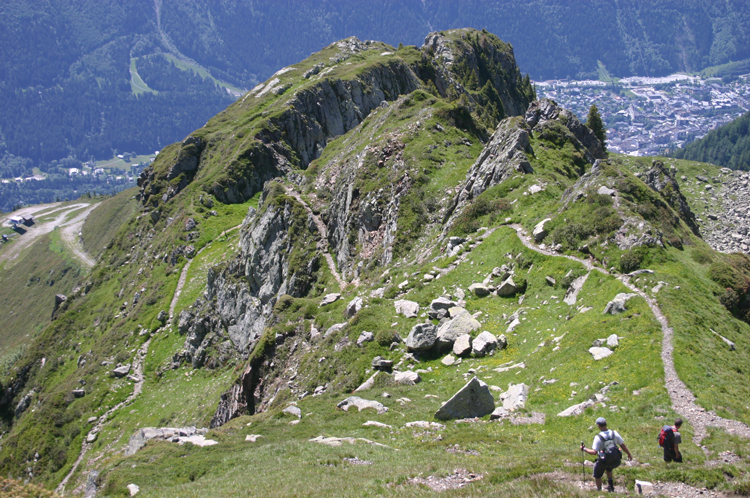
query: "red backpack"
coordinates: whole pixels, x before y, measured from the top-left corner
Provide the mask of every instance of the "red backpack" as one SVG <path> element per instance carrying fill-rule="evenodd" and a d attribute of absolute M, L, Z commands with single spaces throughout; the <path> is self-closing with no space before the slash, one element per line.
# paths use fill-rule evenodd
<path fill-rule="evenodd" d="M 672 440 L 674 436 L 672 426 L 664 426 L 661 430 L 658 437 L 659 446 L 664 447 L 665 444 Z"/>

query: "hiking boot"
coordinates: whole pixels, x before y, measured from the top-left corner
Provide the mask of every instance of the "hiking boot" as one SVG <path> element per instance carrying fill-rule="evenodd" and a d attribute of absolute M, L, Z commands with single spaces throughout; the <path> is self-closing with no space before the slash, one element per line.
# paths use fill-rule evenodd
<path fill-rule="evenodd" d="M 615 490 L 614 485 L 610 485 L 607 487 L 607 491 L 610 492 L 614 492 Z"/>

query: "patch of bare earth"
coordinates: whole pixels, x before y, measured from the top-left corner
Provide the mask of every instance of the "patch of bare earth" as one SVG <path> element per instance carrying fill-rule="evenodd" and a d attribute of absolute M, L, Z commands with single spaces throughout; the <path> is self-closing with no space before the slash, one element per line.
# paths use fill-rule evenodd
<path fill-rule="evenodd" d="M 409 484 L 420 485 L 424 485 L 437 492 L 453 489 L 458 489 L 483 478 L 483 474 L 472 473 L 465 469 L 455 469 L 454 472 L 446 476 L 429 476 L 425 477 L 419 476 L 411 478 L 406 482 Z"/>

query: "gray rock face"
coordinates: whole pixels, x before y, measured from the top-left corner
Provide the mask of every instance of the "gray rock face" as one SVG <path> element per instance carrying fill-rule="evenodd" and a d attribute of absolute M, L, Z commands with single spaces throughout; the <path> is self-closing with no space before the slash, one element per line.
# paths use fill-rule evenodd
<path fill-rule="evenodd" d="M 362 309 L 363 305 L 363 301 L 360 297 L 356 297 L 351 301 L 349 302 L 344 312 L 344 316 L 347 318 L 351 318 Z"/>
<path fill-rule="evenodd" d="M 481 323 L 475 319 L 465 310 L 461 308 L 461 311 L 447 322 L 440 326 L 437 332 L 437 341 L 436 346 L 443 351 L 452 348 L 453 344 L 458 337 L 473 332 L 481 327 Z"/>
<path fill-rule="evenodd" d="M 456 356 L 461 357 L 467 356 L 471 353 L 472 347 L 471 336 L 468 334 L 463 334 L 458 336 L 453 344 L 453 352 Z"/>
<path fill-rule="evenodd" d="M 512 277 L 509 277 L 499 285 L 496 292 L 498 296 L 505 297 L 512 296 L 516 293 L 518 288 L 514 282 Z"/>
<path fill-rule="evenodd" d="M 221 395 L 219 403 L 215 413 L 210 423 L 210 428 L 215 428 L 220 426 L 237 417 L 246 413 L 254 413 L 256 399 L 254 394 L 257 374 L 250 364 L 243 372 L 237 382 L 226 392 Z"/>
<path fill-rule="evenodd" d="M 17 405 L 14 413 L 16 418 L 20 417 L 22 413 L 28 409 L 31 404 L 35 391 L 31 390 L 25 395 L 21 399 Z"/>
<path fill-rule="evenodd" d="M 476 377 L 474 377 L 435 413 L 435 418 L 439 420 L 461 419 L 466 418 L 481 417 L 489 414 L 493 412 L 495 408 L 495 404 L 494 399 L 487 385 Z"/>
<path fill-rule="evenodd" d="M 475 356 L 482 357 L 488 354 L 498 347 L 498 340 L 494 335 L 487 331 L 483 331 L 473 340 L 472 347 L 472 351 Z"/>
<path fill-rule="evenodd" d="M 415 302 L 407 300 L 398 300 L 394 302 L 396 313 L 403 314 L 405 317 L 410 318 L 417 317 L 419 312 L 419 304 Z"/>
<path fill-rule="evenodd" d="M 529 388 L 525 383 L 518 384 L 509 386 L 508 390 L 501 395 L 501 399 L 503 402 L 503 406 L 507 411 L 511 412 L 524 407 L 528 398 Z"/>
<path fill-rule="evenodd" d="M 616 295 L 614 299 L 607 304 L 604 309 L 603 314 L 612 314 L 612 315 L 624 312 L 627 310 L 626 306 L 626 302 L 630 299 L 638 295 L 634 293 L 621 293 Z"/>
<path fill-rule="evenodd" d="M 526 124 L 532 128 L 534 132 L 544 134 L 544 129 L 552 123 L 561 123 L 568 129 L 577 142 L 585 147 L 584 151 L 587 159 L 591 164 L 596 159 L 605 159 L 605 153 L 603 145 L 596 137 L 592 130 L 581 123 L 575 115 L 570 111 L 561 107 L 551 99 L 541 99 L 531 103 L 525 115 Z"/>
<path fill-rule="evenodd" d="M 370 408 L 376 410 L 379 415 L 387 412 L 388 408 L 381 403 L 376 401 L 366 400 L 356 396 L 351 396 L 337 404 L 337 408 L 343 409 L 344 411 L 348 411 L 350 407 L 354 406 L 360 411 Z"/>
<path fill-rule="evenodd" d="M 180 314 L 179 332 L 186 335 L 185 346 L 185 357 L 197 369 L 206 361 L 206 351 L 213 345 L 218 345 L 229 339 L 238 352 L 242 353 L 252 348 L 261 336 L 278 296 L 284 294 L 299 297 L 307 292 L 309 285 L 309 277 L 317 263 L 317 254 L 305 265 L 295 268 L 289 268 L 289 258 L 292 242 L 289 237 L 289 228 L 294 220 L 293 199 L 288 199 L 281 205 L 270 205 L 252 216 L 243 230 L 240 241 L 240 254 L 221 271 L 212 268 L 208 270 L 205 300 L 200 300 Z M 308 218 L 305 228 L 314 231 L 314 226 Z"/>
<path fill-rule="evenodd" d="M 414 326 L 411 330 L 405 341 L 405 345 L 409 351 L 428 351 L 434 347 L 437 337 L 437 327 L 432 324 L 422 323 Z"/>
<path fill-rule="evenodd" d="M 519 126 L 510 120 L 505 120 L 500 123 L 482 152 L 468 172 L 464 183 L 449 209 L 446 216 L 452 217 L 448 224 L 449 225 L 468 203 L 489 188 L 502 182 L 513 175 L 520 173 L 525 174 L 534 173 L 526 153 L 530 149 L 529 132 L 523 127 Z"/>
<path fill-rule="evenodd" d="M 665 168 L 661 161 L 654 160 L 651 168 L 640 178 L 654 190 L 662 195 L 688 226 L 696 235 L 700 236 L 698 224 L 695 216 L 689 206 L 685 197 L 681 192 L 678 182 L 674 178 L 668 168 Z"/>
<path fill-rule="evenodd" d="M 537 224 L 532 232 L 535 242 L 540 243 L 548 234 L 546 227 L 547 223 L 551 221 L 551 218 L 546 218 Z"/>

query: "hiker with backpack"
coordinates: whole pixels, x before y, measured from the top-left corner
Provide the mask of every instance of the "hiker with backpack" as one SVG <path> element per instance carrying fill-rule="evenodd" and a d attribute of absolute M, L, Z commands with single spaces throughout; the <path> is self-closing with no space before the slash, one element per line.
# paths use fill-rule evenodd
<path fill-rule="evenodd" d="M 669 462 L 673 461 L 678 463 L 682 463 L 682 455 L 679 449 L 679 444 L 681 444 L 681 435 L 679 431 L 683 421 L 679 418 L 675 420 L 674 426 L 664 426 L 661 430 L 658 439 L 659 445 L 662 446 L 664 451 L 663 456 L 665 462 Z"/>
<path fill-rule="evenodd" d="M 597 490 L 602 491 L 602 477 L 606 471 L 607 476 L 609 492 L 614 492 L 614 486 L 612 470 L 620 465 L 622 458 L 622 454 L 620 448 L 628 455 L 628 460 L 632 460 L 632 456 L 624 441 L 618 432 L 613 430 L 608 430 L 606 421 L 602 416 L 595 421 L 600 431 L 595 437 L 591 449 L 587 448 L 582 444 L 581 450 L 589 454 L 597 456 L 593 474 L 596 484 Z"/>

